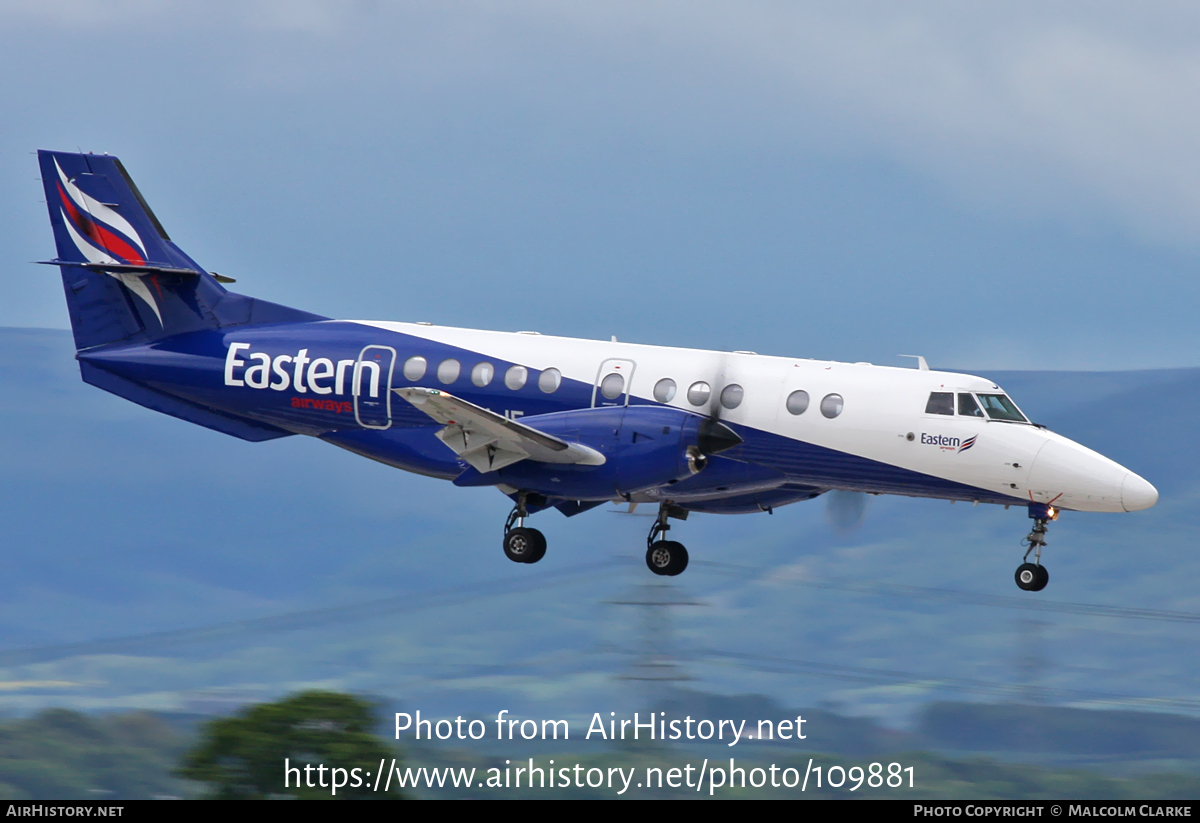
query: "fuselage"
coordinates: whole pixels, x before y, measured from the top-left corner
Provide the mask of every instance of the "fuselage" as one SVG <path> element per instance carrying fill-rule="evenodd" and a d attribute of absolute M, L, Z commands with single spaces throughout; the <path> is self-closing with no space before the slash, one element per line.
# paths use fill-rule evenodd
<path fill-rule="evenodd" d="M 515 503 L 504 528 L 504 554 L 515 563 L 536 564 L 546 553 L 545 535 L 524 523 L 529 515 L 552 506 L 569 518 L 609 501 L 655 504 L 657 514 L 647 537 L 646 564 L 655 575 L 676 576 L 689 565 L 686 547 L 667 537 L 671 519 L 685 519 L 691 511 L 732 514 L 762 512 L 836 490 L 1021 505 L 1034 522 L 1015 581 L 1024 591 L 1042 591 L 1050 577 L 1041 562 L 1046 530 L 1061 509 L 1113 512 L 1145 509 L 1157 501 L 1156 489 L 1129 469 L 1029 421 L 1000 387 L 977 376 L 918 369 L 665 347 L 394 322 L 338 321 L 225 289 L 234 279 L 209 272 L 173 243 L 117 157 L 42 150 L 37 153 L 58 257 L 45 262 L 59 268 L 83 380 L 144 406 L 251 442 L 305 434 L 391 466 L 469 486 L 494 486 Z"/>
<path fill-rule="evenodd" d="M 767 510 L 833 489 L 1018 505 L 1045 504 L 1062 509 L 1105 512 L 1133 511 L 1153 505 L 1158 494 L 1148 482 L 1110 459 L 1033 423 L 999 403 L 1004 389 L 982 377 L 929 370 L 678 348 L 446 327 L 417 323 L 332 320 L 245 326 L 187 332 L 140 345 L 103 346 L 79 352 L 83 363 L 202 408 L 296 434 L 310 435 L 401 469 L 447 479 L 461 477 L 468 466 L 435 435 L 439 426 L 391 390 L 412 387 L 435 388 L 517 421 L 581 409 L 662 406 L 715 418 L 735 431 L 743 442 L 718 454 L 697 474 L 669 485 L 623 492 L 569 493 L 564 498 L 671 502 L 692 510 L 733 513 Z"/>

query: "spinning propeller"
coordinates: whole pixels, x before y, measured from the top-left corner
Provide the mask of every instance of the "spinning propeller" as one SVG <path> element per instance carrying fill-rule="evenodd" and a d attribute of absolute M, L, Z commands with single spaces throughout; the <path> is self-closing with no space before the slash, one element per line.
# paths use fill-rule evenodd
<path fill-rule="evenodd" d="M 721 421 L 723 407 L 721 397 L 728 387 L 725 384 L 725 357 L 722 358 L 714 380 L 710 385 L 710 393 L 707 418 L 699 427 L 697 446 L 700 453 L 698 469 L 703 467 L 707 457 L 727 450 L 743 443 L 743 439 L 731 428 Z M 742 401 L 739 394 L 735 407 Z"/>
<path fill-rule="evenodd" d="M 825 494 L 826 501 L 825 518 L 836 535 L 846 536 L 858 530 L 863 524 L 868 504 L 868 495 L 861 492 L 844 491 L 835 489 Z"/>

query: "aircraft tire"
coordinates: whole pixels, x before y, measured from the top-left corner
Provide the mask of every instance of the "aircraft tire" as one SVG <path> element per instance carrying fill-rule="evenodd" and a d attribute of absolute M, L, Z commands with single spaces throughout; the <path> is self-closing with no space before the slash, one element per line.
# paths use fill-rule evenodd
<path fill-rule="evenodd" d="M 528 557 L 524 562 L 531 564 L 539 562 L 545 555 L 547 550 L 547 541 L 539 530 L 529 529 L 534 533 L 535 537 L 534 544 L 531 552 Z"/>
<path fill-rule="evenodd" d="M 683 572 L 688 564 L 688 554 L 686 549 L 682 544 L 675 541 L 657 541 L 648 548 L 646 556 L 646 562 L 649 569 L 656 574 L 666 576 L 675 576 Z"/>
<path fill-rule="evenodd" d="M 1045 588 L 1049 580 L 1049 573 L 1045 566 L 1037 565 L 1038 573 L 1038 578 L 1036 586 L 1033 590 L 1036 591 L 1040 591 Z"/>
<path fill-rule="evenodd" d="M 1026 591 L 1039 591 L 1045 588 L 1050 577 L 1044 566 L 1028 563 L 1023 563 L 1016 569 L 1015 580 L 1019 588 Z"/>
<path fill-rule="evenodd" d="M 536 529 L 521 527 L 516 527 L 505 533 L 503 545 L 505 555 L 514 562 L 523 563 L 535 563 L 544 557 L 546 550 L 546 541 L 544 535 Z"/>

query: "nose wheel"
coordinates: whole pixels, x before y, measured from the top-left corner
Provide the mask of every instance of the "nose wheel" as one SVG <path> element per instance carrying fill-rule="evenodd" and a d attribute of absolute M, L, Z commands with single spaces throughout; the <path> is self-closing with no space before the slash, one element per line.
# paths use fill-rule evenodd
<path fill-rule="evenodd" d="M 503 550 L 508 559 L 518 563 L 536 563 L 545 556 L 547 544 L 544 535 L 537 529 L 525 527 L 524 522 L 527 515 L 527 495 L 523 492 L 518 494 L 517 503 L 506 521 L 504 529 Z"/>
<path fill-rule="evenodd" d="M 1048 523 L 1057 518 L 1058 512 L 1053 506 L 1039 504 L 1030 504 L 1030 517 L 1034 519 L 1034 527 L 1022 542 L 1027 547 L 1022 563 L 1015 572 L 1015 582 L 1020 589 L 1027 591 L 1041 591 L 1049 582 L 1049 573 L 1040 561 L 1043 547 L 1047 544 L 1046 537 Z M 1030 553 L 1034 553 L 1034 563 L 1028 562 Z"/>
<path fill-rule="evenodd" d="M 660 504 L 659 513 L 647 539 L 646 564 L 654 574 L 665 576 L 676 576 L 685 570 L 689 561 L 687 549 L 680 542 L 661 539 L 670 528 L 668 518 L 686 519 L 687 510 L 665 503 Z"/>

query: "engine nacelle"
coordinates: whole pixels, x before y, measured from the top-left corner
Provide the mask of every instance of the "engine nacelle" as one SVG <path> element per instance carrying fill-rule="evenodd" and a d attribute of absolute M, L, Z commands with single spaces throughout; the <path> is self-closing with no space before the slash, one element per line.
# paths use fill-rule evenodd
<path fill-rule="evenodd" d="M 506 485 L 552 497 L 579 500 L 603 500 L 673 484 L 702 470 L 707 460 L 704 446 L 713 443 L 713 422 L 700 415 L 675 408 L 655 406 L 598 407 L 521 418 L 522 423 L 567 441 L 581 443 L 604 454 L 606 461 L 602 466 L 550 464 L 525 460 L 485 474 L 470 468 L 454 481 L 459 486 Z M 736 439 L 736 434 L 726 428 L 729 436 Z"/>

